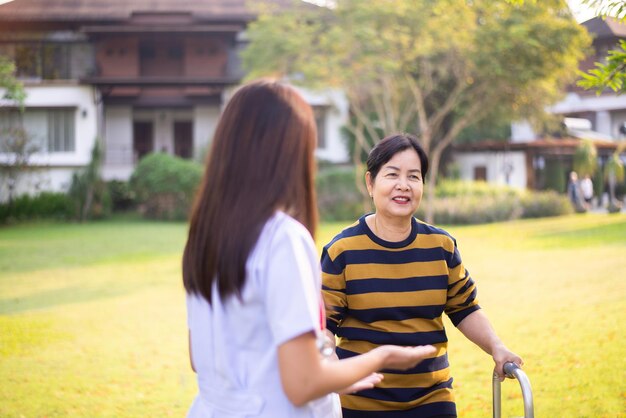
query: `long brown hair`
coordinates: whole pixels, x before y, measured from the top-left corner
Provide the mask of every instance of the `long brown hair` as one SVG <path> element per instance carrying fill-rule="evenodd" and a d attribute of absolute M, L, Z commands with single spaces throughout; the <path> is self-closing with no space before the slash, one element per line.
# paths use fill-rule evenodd
<path fill-rule="evenodd" d="M 211 302 L 212 286 L 216 282 L 221 300 L 232 294 L 240 295 L 246 279 L 246 262 L 267 220 L 278 210 L 283 210 L 303 224 L 313 237 L 317 223 L 316 199 L 314 186 L 316 134 L 316 128 L 312 109 L 292 87 L 276 81 L 260 80 L 239 88 L 229 101 L 217 125 L 206 168 L 191 215 L 189 233 L 183 257 L 183 281 L 187 293 L 201 294 L 207 301 Z"/>

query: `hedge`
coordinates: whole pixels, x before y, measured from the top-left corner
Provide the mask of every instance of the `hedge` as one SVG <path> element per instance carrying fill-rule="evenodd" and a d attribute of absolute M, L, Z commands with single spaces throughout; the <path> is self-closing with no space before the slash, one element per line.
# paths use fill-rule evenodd
<path fill-rule="evenodd" d="M 167 220 L 185 220 L 188 216 L 196 190 L 201 180 L 203 169 L 200 164 L 164 153 L 155 153 L 142 158 L 132 175 L 130 181 L 131 188 L 139 205 L 140 212 L 147 218 Z"/>

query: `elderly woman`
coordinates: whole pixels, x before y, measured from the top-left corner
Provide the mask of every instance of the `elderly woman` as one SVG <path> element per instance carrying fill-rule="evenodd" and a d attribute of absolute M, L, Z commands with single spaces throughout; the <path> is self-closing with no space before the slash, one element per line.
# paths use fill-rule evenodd
<path fill-rule="evenodd" d="M 455 241 L 446 231 L 418 220 L 413 216 L 421 201 L 425 176 L 428 170 L 428 158 L 414 136 L 402 134 L 385 137 L 371 152 L 367 162 L 366 185 L 375 206 L 375 213 L 365 215 L 345 229 L 324 247 L 322 255 L 323 291 L 327 317 L 327 329 L 338 338 L 336 353 L 341 360 L 367 352 L 385 343 L 410 346 L 428 344 L 437 347 L 436 354 L 408 371 L 385 370 L 384 379 L 377 387 L 354 394 L 342 395 L 343 418 L 392 417 L 455 417 L 456 413 L 447 353 L 447 340 L 442 317 L 444 311 L 456 327 L 470 340 L 493 357 L 496 372 L 502 381 L 504 362 L 513 362 L 521 366 L 521 358 L 507 349 L 495 333 L 489 321 L 478 305 L 475 284 L 464 266 Z"/>

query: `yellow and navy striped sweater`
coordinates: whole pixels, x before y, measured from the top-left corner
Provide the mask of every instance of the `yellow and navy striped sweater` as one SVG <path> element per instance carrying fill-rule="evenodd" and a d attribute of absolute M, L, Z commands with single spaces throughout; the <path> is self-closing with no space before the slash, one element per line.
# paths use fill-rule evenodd
<path fill-rule="evenodd" d="M 338 337 L 337 352 L 339 358 L 345 358 L 369 351 L 379 345 L 390 344 L 411 346 L 430 344 L 438 348 L 433 358 L 424 360 L 413 369 L 402 371 L 384 370 L 384 379 L 376 388 L 342 396 L 343 418 L 394 417 L 426 417 L 440 415 L 456 415 L 447 355 L 447 339 L 442 318 L 444 311 L 456 327 L 471 312 L 478 309 L 475 284 L 464 267 L 454 239 L 445 231 L 412 218 L 411 234 L 403 242 L 387 242 L 374 235 L 365 222 L 365 215 L 334 238 L 323 250 L 321 261 L 323 274 L 323 291 L 328 329 Z"/>

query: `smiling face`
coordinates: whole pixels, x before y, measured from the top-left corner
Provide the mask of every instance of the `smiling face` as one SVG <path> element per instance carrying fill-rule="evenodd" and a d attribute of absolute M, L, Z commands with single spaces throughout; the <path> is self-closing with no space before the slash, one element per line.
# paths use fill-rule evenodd
<path fill-rule="evenodd" d="M 409 221 L 418 208 L 423 194 L 423 179 L 420 159 L 416 151 L 411 147 L 395 154 L 388 162 L 384 164 L 374 179 L 369 171 L 366 174 L 366 184 L 375 206 L 377 216 L 392 220 L 405 219 Z"/>

